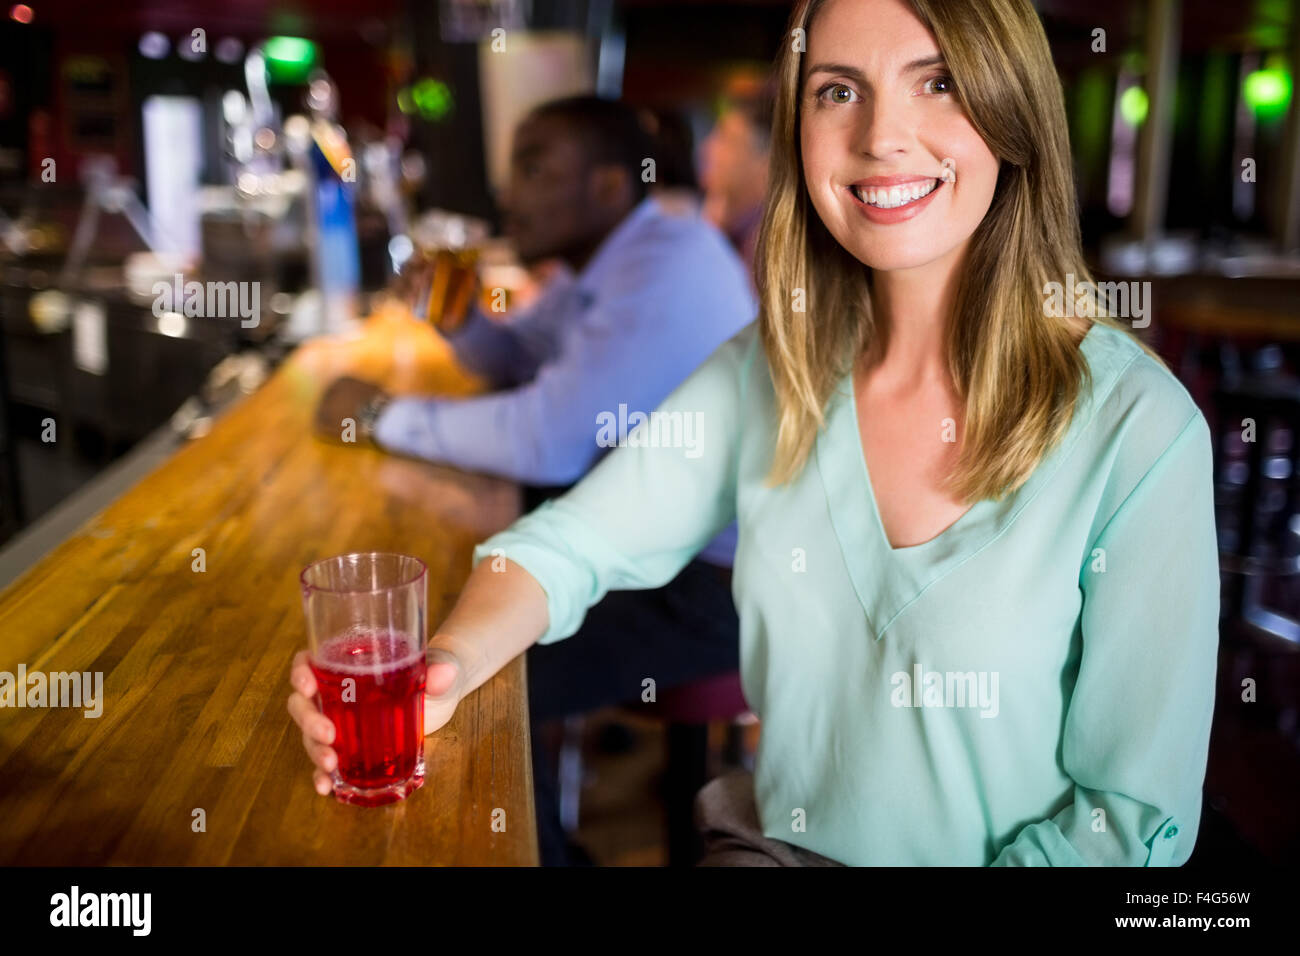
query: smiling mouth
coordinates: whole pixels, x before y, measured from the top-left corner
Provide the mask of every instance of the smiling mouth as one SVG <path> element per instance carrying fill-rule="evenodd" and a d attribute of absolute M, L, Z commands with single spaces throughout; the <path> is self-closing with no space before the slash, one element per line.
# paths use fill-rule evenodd
<path fill-rule="evenodd" d="M 924 198 L 941 185 L 943 181 L 939 179 L 931 179 L 895 186 L 870 187 L 866 186 L 849 186 L 850 190 L 860 202 L 878 209 L 892 209 L 907 206 Z"/>

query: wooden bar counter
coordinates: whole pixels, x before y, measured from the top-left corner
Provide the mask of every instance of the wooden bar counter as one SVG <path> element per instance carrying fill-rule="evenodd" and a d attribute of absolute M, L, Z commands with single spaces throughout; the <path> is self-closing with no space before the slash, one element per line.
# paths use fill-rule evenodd
<path fill-rule="evenodd" d="M 523 658 L 517 659 L 462 703 L 450 724 L 425 739 L 427 781 L 405 801 L 379 808 L 358 808 L 315 794 L 300 732 L 286 712 L 290 659 L 306 644 L 298 574 L 312 560 L 347 551 L 388 550 L 417 555 L 429 568 L 430 630 L 445 616 L 468 575 L 473 544 L 510 523 L 520 511 L 519 489 L 510 483 L 320 440 L 310 434 L 311 413 L 325 383 L 343 371 L 384 383 L 395 392 L 470 393 L 478 385 L 454 367 L 444 342 L 418 323 L 381 312 L 355 341 L 318 341 L 298 349 L 263 386 L 219 418 L 210 433 L 186 446 L 51 552 L 0 596 L 0 672 L 103 672 L 102 715 L 87 718 L 80 707 L 0 707 L 0 865 L 165 864 L 536 865 L 537 855 Z"/>

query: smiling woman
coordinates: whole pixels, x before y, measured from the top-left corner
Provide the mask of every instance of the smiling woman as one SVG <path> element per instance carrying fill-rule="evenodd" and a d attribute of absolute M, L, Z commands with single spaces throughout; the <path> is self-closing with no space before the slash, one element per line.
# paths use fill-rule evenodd
<path fill-rule="evenodd" d="M 725 777 L 702 790 L 696 808 L 715 864 L 1165 865 L 1186 862 L 1196 838 L 1213 700 L 1219 598 L 1208 426 L 1184 388 L 1116 319 L 1083 320 L 1043 307 L 1046 284 L 1089 275 L 1079 250 L 1061 96 L 1041 27 L 1028 0 L 815 0 L 797 6 L 779 63 L 772 171 L 758 253 L 761 313 L 667 398 L 657 413 L 700 416 L 706 424 L 695 455 L 631 442 L 610 452 L 579 484 L 478 546 L 469 586 L 435 641 L 454 649 L 470 675 L 495 670 L 532 643 L 567 639 L 609 590 L 662 587 L 731 519 L 739 528 L 732 586 L 740 619 L 742 687 L 763 726 L 754 776 Z"/>
<path fill-rule="evenodd" d="M 954 101 L 952 80 L 941 55 L 924 56 L 896 66 L 896 54 L 886 53 L 887 61 L 875 69 L 884 73 L 875 82 L 859 68 L 845 64 L 819 62 L 804 70 L 801 132 L 806 174 L 815 206 L 838 240 L 852 239 L 851 225 L 836 213 L 846 189 L 863 208 L 872 222 L 890 224 L 912 220 L 926 204 L 919 202 L 944 184 L 945 169 L 955 168 L 955 160 L 938 158 L 946 151 L 956 151 L 963 159 L 963 191 L 960 197 L 948 196 L 955 214 L 945 217 L 955 233 L 965 224 L 973 229 L 987 211 L 997 173 L 997 162 Z M 854 165 L 862 166 L 866 154 L 901 166 L 904 160 L 918 168 L 852 179 L 849 175 Z M 833 51 L 837 9 L 827 12 L 816 32 Z M 906 237 L 889 235 L 879 251 L 894 251 L 907 256 Z M 905 18 L 897 25 L 903 44 L 918 25 L 914 18 Z M 866 142 L 860 117 L 843 106 L 871 111 Z M 918 49 L 934 47 L 922 31 L 909 39 Z M 903 140 L 916 137 L 918 149 L 909 151 Z M 932 248 L 922 254 L 928 259 L 938 258 Z M 886 268 L 876 255 L 870 260 Z M 886 216 L 879 210 L 898 210 Z"/>
<path fill-rule="evenodd" d="M 1042 318 L 1041 293 L 1044 283 L 1068 274 L 1091 277 L 1081 254 L 1062 93 L 1040 22 L 1028 3 L 879 3 L 814 0 L 798 7 L 790 25 L 807 39 L 806 56 L 789 44 L 776 64 L 780 82 L 774 127 L 772 187 L 765 219 L 763 341 L 773 366 L 781 419 L 774 477 L 792 475 L 806 457 L 831 389 L 846 370 L 844 362 L 890 334 L 873 307 L 872 270 L 916 273 L 920 267 L 957 277 L 945 310 L 953 315 L 943 358 L 964 412 L 963 442 L 949 487 L 963 501 L 1001 495 L 1018 486 L 1067 428 L 1074 398 L 1088 369 L 1077 347 L 1085 326 Z M 936 187 L 921 201 L 894 200 L 893 186 Z M 807 289 L 807 311 L 788 309 L 790 288 Z M 1018 402 L 1004 400 L 1007 382 L 1017 382 Z"/>

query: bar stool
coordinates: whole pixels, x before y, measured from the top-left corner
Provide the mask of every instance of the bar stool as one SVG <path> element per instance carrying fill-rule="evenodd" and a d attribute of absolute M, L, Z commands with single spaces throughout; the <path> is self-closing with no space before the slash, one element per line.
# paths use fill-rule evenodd
<path fill-rule="evenodd" d="M 739 763 L 741 744 L 738 721 L 749 714 L 738 672 L 730 672 L 664 691 L 655 704 L 650 705 L 667 724 L 667 765 L 665 779 L 665 799 L 668 842 L 668 861 L 670 866 L 693 866 L 703 855 L 703 842 L 694 824 L 694 797 L 709 780 L 708 761 L 709 724 L 723 722 L 728 724 L 728 751 L 723 757 L 730 763 Z"/>
<path fill-rule="evenodd" d="M 656 702 L 628 704 L 626 709 L 639 715 L 650 714 L 667 723 L 665 788 L 664 793 L 668 842 L 668 862 L 670 866 L 692 866 L 703 855 L 702 841 L 693 823 L 694 797 L 709 779 L 708 738 L 710 724 L 726 722 L 729 730 L 723 761 L 734 766 L 743 763 L 743 725 L 754 722 L 742 691 L 739 672 L 729 672 L 658 692 Z M 578 826 L 578 796 L 582 781 L 581 746 L 582 717 L 565 719 L 565 732 L 560 754 L 559 799 L 561 821 L 570 833 Z"/>

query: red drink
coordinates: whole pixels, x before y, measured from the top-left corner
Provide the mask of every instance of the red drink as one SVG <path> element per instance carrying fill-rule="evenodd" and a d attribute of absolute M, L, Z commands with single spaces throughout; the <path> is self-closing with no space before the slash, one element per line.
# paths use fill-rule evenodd
<path fill-rule="evenodd" d="M 335 748 L 339 761 L 337 775 L 348 787 L 350 802 L 374 806 L 403 798 L 423 783 L 425 656 L 418 642 L 406 634 L 387 630 L 358 629 L 335 636 L 318 645 L 310 664 L 317 680 L 321 710 L 336 726 Z"/>

